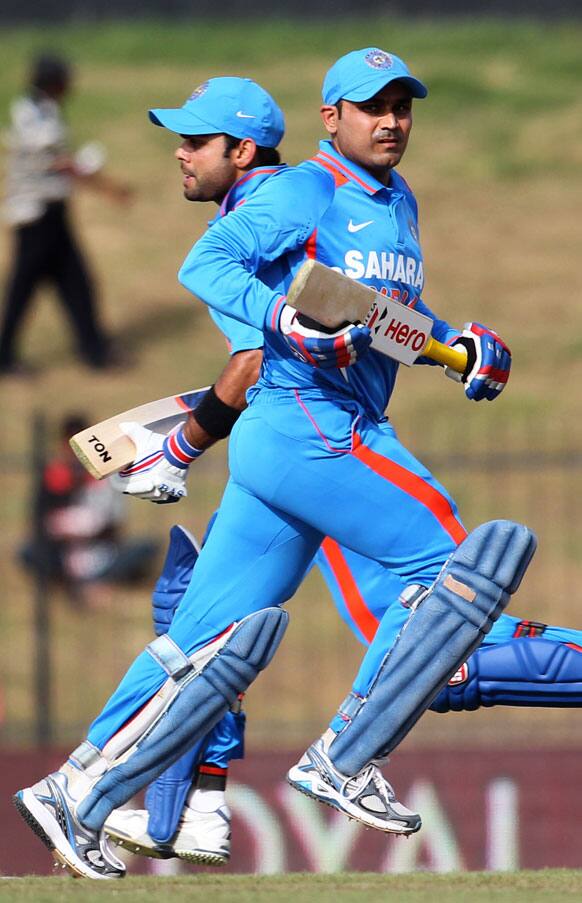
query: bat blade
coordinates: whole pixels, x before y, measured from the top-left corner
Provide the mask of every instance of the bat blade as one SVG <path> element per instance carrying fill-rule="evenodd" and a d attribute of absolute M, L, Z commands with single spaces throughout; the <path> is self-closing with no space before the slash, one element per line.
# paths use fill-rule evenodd
<path fill-rule="evenodd" d="M 166 435 L 176 426 L 186 421 L 189 412 L 195 408 L 210 387 L 206 387 L 150 402 L 113 416 L 74 435 L 69 441 L 71 447 L 77 457 L 90 474 L 97 479 L 102 479 L 122 469 L 132 461 L 135 455 L 135 446 L 131 439 L 122 432 L 119 425 L 126 421 L 132 421 Z"/>
<path fill-rule="evenodd" d="M 416 310 L 377 292 L 314 260 L 308 260 L 302 265 L 291 284 L 286 299 L 287 303 L 314 320 L 329 328 L 337 327 L 346 322 L 360 322 L 369 327 L 372 335 L 372 348 L 409 367 L 423 354 L 460 372 L 464 371 L 466 364 L 466 352 L 451 349 L 431 337 L 432 319 Z"/>
<path fill-rule="evenodd" d="M 300 311 L 328 328 L 338 327 L 342 322 L 363 322 L 377 300 L 377 292 L 314 260 L 306 260 L 294 278 L 287 293 L 286 302 Z"/>

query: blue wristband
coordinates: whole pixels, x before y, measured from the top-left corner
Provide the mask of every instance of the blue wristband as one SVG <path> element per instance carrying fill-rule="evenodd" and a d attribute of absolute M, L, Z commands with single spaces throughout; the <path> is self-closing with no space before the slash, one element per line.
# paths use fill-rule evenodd
<path fill-rule="evenodd" d="M 185 469 L 197 458 L 203 454 L 203 450 L 198 449 L 191 445 L 185 437 L 182 429 L 167 437 L 163 445 L 164 455 L 170 464 L 181 469 Z"/>

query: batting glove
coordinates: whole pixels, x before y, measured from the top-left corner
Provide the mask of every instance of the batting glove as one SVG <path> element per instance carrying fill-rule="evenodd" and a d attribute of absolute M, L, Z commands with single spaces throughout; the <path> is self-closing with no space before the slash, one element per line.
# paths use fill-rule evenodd
<path fill-rule="evenodd" d="M 511 366 L 511 351 L 499 336 L 493 331 L 477 323 L 466 323 L 462 334 L 452 342 L 452 347 L 464 347 L 467 352 L 467 365 L 464 373 L 458 374 L 446 367 L 445 371 L 448 376 L 464 383 L 467 398 L 477 401 L 485 399 L 492 401 L 502 392 L 508 380 Z"/>
<path fill-rule="evenodd" d="M 120 428 L 134 442 L 136 449 L 135 460 L 129 466 L 112 477 L 112 484 L 119 490 L 126 494 L 160 503 L 176 502 L 188 495 L 185 483 L 189 464 L 203 453 L 189 444 L 184 435 L 181 427 L 166 436 L 152 431 L 134 422 L 120 423 Z"/>
<path fill-rule="evenodd" d="M 371 343 L 371 333 L 367 327 L 351 323 L 333 332 L 325 331 L 324 327 L 285 304 L 282 309 L 278 325 L 279 330 L 292 352 L 298 359 L 315 367 L 324 369 L 349 367 L 366 353 Z"/>

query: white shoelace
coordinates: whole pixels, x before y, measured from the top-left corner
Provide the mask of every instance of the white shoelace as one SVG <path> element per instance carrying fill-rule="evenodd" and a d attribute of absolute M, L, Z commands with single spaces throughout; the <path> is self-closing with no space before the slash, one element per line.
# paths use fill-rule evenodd
<path fill-rule="evenodd" d="M 347 799 L 352 800 L 357 796 L 368 783 L 372 782 L 380 798 L 389 803 L 395 801 L 396 797 L 393 788 L 382 776 L 376 764 L 372 762 L 356 775 L 346 779 L 342 786 L 342 793 Z"/>

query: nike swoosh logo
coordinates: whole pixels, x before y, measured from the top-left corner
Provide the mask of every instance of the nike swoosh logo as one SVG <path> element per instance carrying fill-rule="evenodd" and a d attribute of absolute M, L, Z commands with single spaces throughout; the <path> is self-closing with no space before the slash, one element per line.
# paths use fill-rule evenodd
<path fill-rule="evenodd" d="M 367 227 L 375 221 L 367 221 L 362 223 L 356 224 L 350 219 L 348 226 L 348 231 L 351 233 L 356 233 Z"/>
<path fill-rule="evenodd" d="M 239 118 L 255 118 L 257 117 L 251 114 L 246 114 L 240 110 L 236 112 L 236 116 Z"/>

